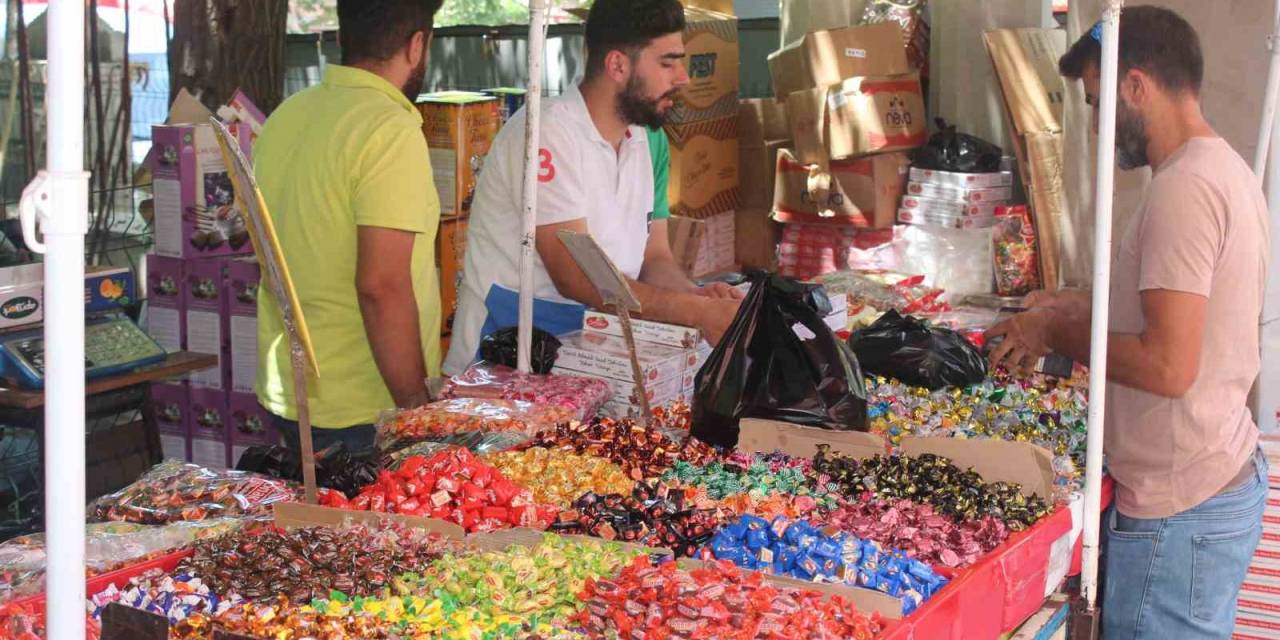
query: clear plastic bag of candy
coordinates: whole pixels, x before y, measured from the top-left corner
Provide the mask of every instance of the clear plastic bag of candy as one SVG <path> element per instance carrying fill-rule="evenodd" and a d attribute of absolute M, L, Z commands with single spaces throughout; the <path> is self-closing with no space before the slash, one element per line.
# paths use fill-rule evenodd
<path fill-rule="evenodd" d="M 181 548 L 197 540 L 210 538 L 239 528 L 242 521 L 228 518 L 191 522 L 178 522 L 167 525 L 145 525 L 126 522 L 93 523 L 86 525 L 85 556 L 87 575 L 95 575 L 110 572 Z M 45 584 L 46 551 L 44 534 L 33 534 L 12 539 L 0 545 L 0 603 L 41 593 Z"/>
<path fill-rule="evenodd" d="M 996 225 L 992 228 L 993 237 L 995 288 L 997 294 L 1003 296 L 1023 296 L 1040 287 L 1039 266 L 1035 231 L 1026 206 L 998 208 L 996 215 Z"/>
<path fill-rule="evenodd" d="M 526 374 L 505 366 L 482 362 L 474 365 L 462 374 L 449 378 L 440 396 L 445 399 L 470 398 L 512 400 L 554 405 L 573 411 L 577 420 L 585 421 L 595 416 L 599 409 L 612 397 L 608 383 L 598 379 L 558 374 Z"/>
<path fill-rule="evenodd" d="M 482 433 L 511 431 L 532 435 L 552 429 L 558 424 L 573 421 L 575 412 L 559 406 L 511 400 L 471 398 L 456 398 L 432 403 L 420 407 L 389 412 L 382 417 L 377 427 L 377 440 L 379 448 L 392 451 L 405 441 L 433 440 L 437 441 L 455 434 L 475 432 Z"/>
<path fill-rule="evenodd" d="M 386 467 L 393 470 L 399 467 L 400 463 L 412 456 L 428 457 L 442 450 L 452 447 L 466 448 L 478 455 L 508 451 L 524 447 L 532 440 L 531 436 L 518 432 L 500 432 L 464 432 L 451 434 L 428 440 L 398 443 L 399 448 L 387 453 Z"/>
<path fill-rule="evenodd" d="M 226 517 L 270 517 L 271 504 L 301 499 L 301 488 L 295 483 L 239 471 L 214 470 L 197 465 L 174 460 L 166 460 L 150 470 L 134 483 L 118 491 L 95 500 L 88 509 L 92 521 L 122 521 L 146 524 L 165 524 L 181 521 L 195 521 Z"/>

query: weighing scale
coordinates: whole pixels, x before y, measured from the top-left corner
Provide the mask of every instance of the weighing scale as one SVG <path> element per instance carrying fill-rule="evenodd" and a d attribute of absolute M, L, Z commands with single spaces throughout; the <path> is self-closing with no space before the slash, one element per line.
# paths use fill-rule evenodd
<path fill-rule="evenodd" d="M 85 330 L 85 360 L 86 378 L 92 379 L 122 374 L 164 361 L 168 355 L 164 349 L 122 312 L 87 318 Z M 37 326 L 0 333 L 0 375 L 30 389 L 44 389 L 45 345 L 43 327 Z"/>

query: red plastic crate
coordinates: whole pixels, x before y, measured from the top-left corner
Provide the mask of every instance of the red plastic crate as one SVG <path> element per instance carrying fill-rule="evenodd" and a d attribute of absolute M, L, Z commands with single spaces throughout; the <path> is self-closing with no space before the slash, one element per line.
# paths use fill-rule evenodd
<path fill-rule="evenodd" d="M 122 588 L 128 584 L 130 580 L 152 569 L 159 569 L 165 572 L 169 572 L 176 568 L 179 563 L 194 552 L 190 549 L 182 549 L 136 564 L 88 578 L 86 582 L 86 597 L 90 597 L 104 590 L 111 585 Z M 45 603 L 45 594 L 39 594 L 22 599 L 13 601 L 15 605 L 34 608 L 43 608 Z"/>

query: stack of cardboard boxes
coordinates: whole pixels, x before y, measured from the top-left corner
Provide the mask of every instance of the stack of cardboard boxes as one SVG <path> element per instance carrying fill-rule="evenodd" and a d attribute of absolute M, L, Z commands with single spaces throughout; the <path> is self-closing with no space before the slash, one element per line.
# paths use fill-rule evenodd
<path fill-rule="evenodd" d="M 165 455 L 213 467 L 231 466 L 245 447 L 277 441 L 268 414 L 259 407 L 253 390 L 257 364 L 256 297 L 259 275 L 247 229 L 235 200 L 232 182 L 211 124 L 169 124 L 154 126 L 150 159 L 153 176 L 155 245 L 146 262 L 147 332 L 169 352 L 185 350 L 217 356 L 217 365 L 180 379 L 152 385 L 147 413 L 159 428 Z M 252 140 L 266 118 L 239 93 L 229 106 L 241 120 L 228 126 L 247 158 L 251 153 Z M 174 112 L 191 107 L 179 101 Z M 209 117 L 206 112 L 190 121 Z"/>
<path fill-rule="evenodd" d="M 507 90 L 493 90 L 503 98 L 481 93 L 455 91 L 426 94 L 418 98 L 417 105 L 423 117 L 423 131 L 428 143 L 434 182 L 440 199 L 441 219 L 436 242 L 436 254 L 442 317 L 442 350 L 446 351 L 458 300 L 458 288 L 462 283 L 468 219 L 485 158 L 504 119 L 504 110 L 518 109 L 523 96 Z"/>
<path fill-rule="evenodd" d="M 1010 205 L 1014 196 L 1012 165 L 1011 160 L 997 172 L 985 173 L 961 173 L 912 168 L 907 190 L 898 213 L 898 221 L 905 224 L 928 224 L 955 229 L 988 228 L 995 225 L 997 209 Z"/>
<path fill-rule="evenodd" d="M 603 409 L 606 414 L 615 417 L 638 415 L 640 406 L 635 390 L 633 370 L 619 319 L 614 315 L 589 310 L 584 317 L 582 331 L 562 337 L 554 373 L 601 379 L 610 385 L 613 396 Z M 712 349 L 697 329 L 670 324 L 632 319 L 632 325 L 639 366 L 645 381 L 646 395 L 651 407 L 665 406 L 678 401 L 690 402 L 692 398 L 695 375 L 710 354 Z"/>
<path fill-rule="evenodd" d="M 731 15 L 691 7 L 686 9 L 687 26 L 684 36 L 690 82 L 670 114 L 665 128 L 671 151 L 668 198 L 673 217 L 668 226 L 676 258 L 694 278 L 732 269 L 735 264 L 735 211 L 739 205 L 739 131 L 738 122 L 739 57 L 737 19 Z"/>
<path fill-rule="evenodd" d="M 782 104 L 789 142 L 774 151 L 774 183 L 771 218 L 787 227 L 779 244 L 778 270 L 785 275 L 805 279 L 832 269 L 850 268 L 854 249 L 890 241 L 900 202 L 906 190 L 909 165 L 907 152 L 927 141 L 926 115 L 917 62 L 909 61 L 901 27 L 893 22 L 860 26 L 846 26 L 803 33 L 770 56 L 769 63 L 777 104 L 761 110 L 767 114 Z M 768 124 L 769 116 L 757 120 Z"/>

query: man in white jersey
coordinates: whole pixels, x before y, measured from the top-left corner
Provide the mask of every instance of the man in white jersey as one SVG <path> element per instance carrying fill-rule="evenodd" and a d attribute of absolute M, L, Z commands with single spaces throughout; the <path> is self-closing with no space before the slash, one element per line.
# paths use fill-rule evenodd
<path fill-rule="evenodd" d="M 587 65 L 583 81 L 544 105 L 541 123 L 536 211 L 537 225 L 534 267 L 535 326 L 557 334 L 576 328 L 583 305 L 601 308 L 601 299 L 556 236 L 561 229 L 590 234 L 630 282 L 647 318 L 700 328 L 714 345 L 735 316 L 742 296 L 723 283 L 698 288 L 674 260 L 668 240 L 667 220 L 656 217 L 654 171 L 645 127 L 659 127 L 679 90 L 690 82 L 684 64 L 684 11 L 678 0 L 596 0 L 586 24 Z M 525 136 L 525 111 L 515 114 L 494 140 L 478 184 L 469 225 L 464 274 L 445 373 L 458 374 L 474 361 L 483 335 L 511 324 L 513 302 L 518 291 Z"/>

